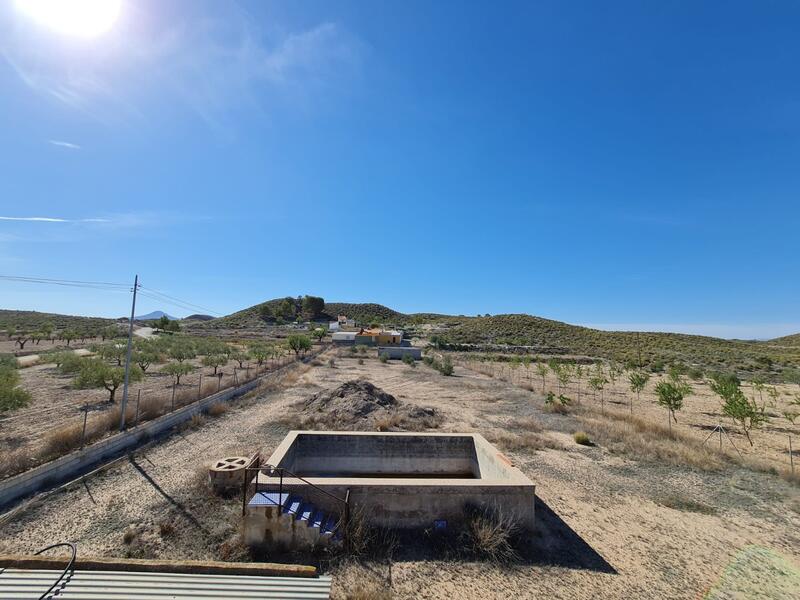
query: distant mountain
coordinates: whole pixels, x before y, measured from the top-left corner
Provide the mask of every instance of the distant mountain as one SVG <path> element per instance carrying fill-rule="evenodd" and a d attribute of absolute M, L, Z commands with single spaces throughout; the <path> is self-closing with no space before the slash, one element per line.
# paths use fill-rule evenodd
<path fill-rule="evenodd" d="M 133 317 L 137 321 L 159 320 L 162 316 L 166 316 L 170 320 L 178 320 L 177 318 L 170 315 L 162 311 L 158 310 L 142 315 Z"/>

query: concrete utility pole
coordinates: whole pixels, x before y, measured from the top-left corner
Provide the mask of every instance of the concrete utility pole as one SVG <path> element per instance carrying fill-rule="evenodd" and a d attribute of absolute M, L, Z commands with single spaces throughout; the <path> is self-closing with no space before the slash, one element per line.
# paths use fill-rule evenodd
<path fill-rule="evenodd" d="M 132 341 L 134 320 L 136 300 L 136 296 L 138 287 L 138 273 L 134 280 L 132 304 L 129 327 L 124 374 L 123 395 L 121 407 L 120 426 L 120 432 L 125 430 L 126 409 L 128 394 L 129 376 L 132 347 Z"/>

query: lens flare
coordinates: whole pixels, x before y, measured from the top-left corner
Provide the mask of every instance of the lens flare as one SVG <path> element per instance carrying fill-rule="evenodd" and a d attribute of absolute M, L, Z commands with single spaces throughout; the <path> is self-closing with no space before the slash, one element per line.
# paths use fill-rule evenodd
<path fill-rule="evenodd" d="M 74 36 L 90 38 L 98 36 L 108 31 L 115 23 L 119 15 L 121 7 L 121 0 L 16 0 L 16 5 L 19 11 L 28 16 L 40 24 L 60 33 Z"/>

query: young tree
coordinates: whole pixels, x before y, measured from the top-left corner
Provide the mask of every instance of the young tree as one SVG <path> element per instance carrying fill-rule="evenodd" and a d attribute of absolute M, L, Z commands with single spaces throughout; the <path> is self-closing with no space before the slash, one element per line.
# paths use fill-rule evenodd
<path fill-rule="evenodd" d="M 182 376 L 187 375 L 196 369 L 191 363 L 175 362 L 174 363 L 170 363 L 162 367 L 161 372 L 165 374 L 173 376 L 175 385 L 180 385 L 180 380 Z"/>
<path fill-rule="evenodd" d="M 722 399 L 722 412 L 733 420 L 742 430 L 751 446 L 754 445 L 750 435 L 752 429 L 760 427 L 769 420 L 763 405 L 759 407 L 754 399 L 748 399 L 740 387 L 741 382 L 735 375 L 725 374 L 714 374 L 708 386 Z"/>
<path fill-rule="evenodd" d="M 414 358 L 409 354 L 403 354 L 402 359 L 403 362 L 408 366 L 413 368 L 416 367 L 416 362 Z"/>
<path fill-rule="evenodd" d="M 538 374 L 541 378 L 542 382 L 542 386 L 541 391 L 543 395 L 545 393 L 546 379 L 547 374 L 549 370 L 548 366 L 543 362 L 536 362 L 536 369 Z"/>
<path fill-rule="evenodd" d="M 304 353 L 311 349 L 311 341 L 307 336 L 300 334 L 292 334 L 287 337 L 287 342 L 290 349 L 294 351 L 298 358 L 301 351 Z"/>
<path fill-rule="evenodd" d="M 321 342 L 327 333 L 327 328 L 321 327 L 317 327 L 311 331 L 311 335 L 315 337 L 315 339 L 316 337 L 318 342 Z"/>
<path fill-rule="evenodd" d="M 607 378 L 601 365 L 598 363 L 595 368 L 595 372 L 589 380 L 589 385 L 593 392 L 594 399 L 596 396 L 598 390 L 601 394 L 601 411 L 604 411 L 604 390 L 605 386 L 609 381 Z"/>
<path fill-rule="evenodd" d="M 217 375 L 218 368 L 225 365 L 228 361 L 228 356 L 221 354 L 211 354 L 203 357 L 202 362 L 203 366 L 213 367 L 213 375 Z"/>
<path fill-rule="evenodd" d="M 655 388 L 659 405 L 668 409 L 668 416 L 669 430 L 671 435 L 672 419 L 677 423 L 676 412 L 682 409 L 684 399 L 691 391 L 691 387 L 682 382 L 673 380 L 665 380 L 658 383 Z"/>
<path fill-rule="evenodd" d="M 105 388 L 109 393 L 109 403 L 114 402 L 116 390 L 124 381 L 124 368 L 120 367 L 111 366 L 99 359 L 89 359 L 84 361 L 78 374 L 74 381 L 74 387 L 79 389 L 94 388 Z M 143 373 L 136 365 L 132 365 L 129 370 L 129 382 L 136 382 L 141 381 L 143 377 Z"/>
<path fill-rule="evenodd" d="M 645 388 L 649 380 L 650 376 L 643 371 L 636 370 L 630 373 L 628 378 L 629 380 L 631 390 L 636 393 L 637 403 L 640 403 L 640 394 Z M 633 414 L 633 406 L 631 398 L 630 409 L 631 414 Z"/>
<path fill-rule="evenodd" d="M 13 336 L 8 336 L 15 341 L 15 345 L 19 346 L 20 350 L 24 350 L 25 344 L 33 339 L 32 334 L 28 332 L 19 330 L 15 330 Z"/>
<path fill-rule="evenodd" d="M 562 389 L 566 388 L 568 392 L 568 387 L 571 382 L 572 372 L 570 365 L 562 363 L 563 364 L 559 364 L 556 374 L 558 380 L 559 388 L 559 397 L 562 393 Z"/>

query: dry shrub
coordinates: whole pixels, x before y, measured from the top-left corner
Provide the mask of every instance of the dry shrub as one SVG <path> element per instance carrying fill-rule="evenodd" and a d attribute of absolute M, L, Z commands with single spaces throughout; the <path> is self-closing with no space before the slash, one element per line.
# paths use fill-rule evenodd
<path fill-rule="evenodd" d="M 225 413 L 229 410 L 229 406 L 223 402 L 215 402 L 209 407 L 207 412 L 209 416 L 215 417 L 219 416 Z"/>
<path fill-rule="evenodd" d="M 594 445 L 590 438 L 584 431 L 578 431 L 574 433 L 573 437 L 576 443 L 580 445 L 589 446 Z"/>
<path fill-rule="evenodd" d="M 515 426 L 519 429 L 531 432 L 541 432 L 543 428 L 539 421 L 532 417 L 526 417 L 516 421 Z"/>
<path fill-rule="evenodd" d="M 463 535 L 464 544 L 466 550 L 495 562 L 504 564 L 512 562 L 518 559 L 518 555 L 513 546 L 513 540 L 519 530 L 514 519 L 500 511 L 474 510 L 468 519 L 466 530 Z"/>
<path fill-rule="evenodd" d="M 51 431 L 46 438 L 44 449 L 44 454 L 59 456 L 65 453 L 80 447 L 83 428 L 82 423 L 78 424 L 74 424 L 64 425 Z"/>
<path fill-rule="evenodd" d="M 252 560 L 251 550 L 244 542 L 240 534 L 237 533 L 221 543 L 218 548 L 218 559 L 225 562 L 239 562 Z"/>
<path fill-rule="evenodd" d="M 570 407 L 557 401 L 553 402 L 545 403 L 543 407 L 544 411 L 549 413 L 567 415 L 570 411 Z"/>
<path fill-rule="evenodd" d="M 592 410 L 588 410 L 579 418 L 586 430 L 596 442 L 612 451 L 630 455 L 638 458 L 682 466 L 688 466 L 704 470 L 717 470 L 723 466 L 725 457 L 713 450 L 702 445 L 701 440 L 673 429 L 671 433 L 667 427 L 642 418 L 621 413 L 615 413 L 611 416 L 601 416 Z"/>
<path fill-rule="evenodd" d="M 29 449 L 21 448 L 13 451 L 6 451 L 0 452 L 0 478 L 11 476 L 17 473 L 24 471 L 29 468 L 34 457 Z"/>

